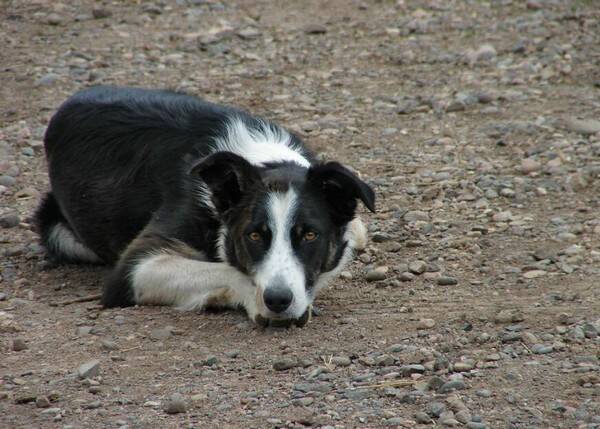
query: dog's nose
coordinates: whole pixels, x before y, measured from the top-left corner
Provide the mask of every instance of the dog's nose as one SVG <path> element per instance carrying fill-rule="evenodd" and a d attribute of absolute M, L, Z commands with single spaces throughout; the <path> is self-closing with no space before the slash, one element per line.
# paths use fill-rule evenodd
<path fill-rule="evenodd" d="M 266 289 L 263 294 L 263 299 L 265 304 L 268 309 L 275 313 L 280 313 L 286 310 L 290 305 L 293 299 L 293 294 L 291 290 L 286 288 L 280 287 Z"/>

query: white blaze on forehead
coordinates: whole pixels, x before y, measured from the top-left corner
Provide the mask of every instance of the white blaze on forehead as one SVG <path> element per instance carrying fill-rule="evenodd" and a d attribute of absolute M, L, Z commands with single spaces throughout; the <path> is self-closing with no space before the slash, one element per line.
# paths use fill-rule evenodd
<path fill-rule="evenodd" d="M 274 192 L 269 195 L 267 200 L 269 225 L 272 235 L 271 245 L 263 261 L 258 267 L 255 277 L 256 284 L 263 292 L 266 288 L 275 287 L 285 287 L 290 289 L 294 295 L 293 302 L 285 313 L 289 317 L 300 317 L 306 310 L 309 303 L 306 292 L 304 270 L 294 251 L 291 240 L 291 234 L 298 205 L 298 198 L 296 192 L 291 188 L 286 192 Z"/>
<path fill-rule="evenodd" d="M 278 162 L 293 162 L 307 168 L 310 167 L 310 163 L 301 153 L 301 149 L 295 145 L 290 134 L 285 129 L 259 120 L 259 126 L 255 128 L 248 127 L 242 119 L 234 116 L 228 122 L 226 128 L 226 135 L 216 139 L 216 149 L 220 151 L 226 151 L 234 153 L 244 158 L 253 165 L 261 166 L 267 163 Z"/>

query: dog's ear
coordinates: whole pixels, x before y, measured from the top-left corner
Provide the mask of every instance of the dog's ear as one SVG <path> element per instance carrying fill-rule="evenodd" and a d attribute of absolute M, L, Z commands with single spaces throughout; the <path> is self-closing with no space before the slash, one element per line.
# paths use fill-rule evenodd
<path fill-rule="evenodd" d="M 190 175 L 194 178 L 201 179 L 208 187 L 212 194 L 212 200 L 218 212 L 223 213 L 240 202 L 244 194 L 250 190 L 255 188 L 261 184 L 261 180 L 258 170 L 246 160 L 240 156 L 230 152 L 218 152 L 205 158 L 190 169 Z"/>
<path fill-rule="evenodd" d="M 307 177 L 307 184 L 323 194 L 330 207 L 333 221 L 338 225 L 342 225 L 349 222 L 354 218 L 358 199 L 360 199 L 371 212 L 375 212 L 375 194 L 372 188 L 364 182 L 348 169 L 336 162 L 328 162 L 328 163 L 317 165 L 310 168 Z"/>

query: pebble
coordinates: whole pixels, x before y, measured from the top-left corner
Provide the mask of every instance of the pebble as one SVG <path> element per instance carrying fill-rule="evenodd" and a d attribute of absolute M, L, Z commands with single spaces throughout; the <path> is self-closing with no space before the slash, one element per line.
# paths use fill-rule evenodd
<path fill-rule="evenodd" d="M 404 214 L 404 220 L 408 222 L 424 221 L 428 221 L 429 219 L 429 215 L 427 212 L 415 210 L 416 211 L 409 211 Z"/>
<path fill-rule="evenodd" d="M 99 360 L 93 360 L 83 364 L 78 367 L 77 373 L 80 379 L 92 378 L 99 375 L 100 368 L 100 364 Z"/>
<path fill-rule="evenodd" d="M 451 392 L 455 390 L 462 390 L 468 388 L 463 380 L 458 379 L 456 380 L 452 380 L 445 383 L 438 389 L 438 393 L 442 394 Z"/>
<path fill-rule="evenodd" d="M 509 309 L 502 310 L 495 316 L 494 321 L 499 324 L 504 323 L 509 323 L 520 322 L 524 320 L 524 317 L 521 311 L 517 310 Z"/>
<path fill-rule="evenodd" d="M 279 360 L 278 360 L 273 363 L 273 368 L 277 371 L 285 371 L 294 368 L 298 366 L 298 361 L 296 360 L 284 358 Z"/>
<path fill-rule="evenodd" d="M 19 225 L 20 221 L 20 217 L 16 214 L 12 213 L 8 214 L 7 214 L 0 216 L 0 226 L 3 228 L 13 228 Z"/>
<path fill-rule="evenodd" d="M 314 23 L 313 24 L 309 24 L 305 26 L 303 30 L 307 34 L 323 34 L 327 33 L 327 29 L 328 28 L 323 25 Z"/>
<path fill-rule="evenodd" d="M 11 349 L 14 351 L 21 351 L 27 349 L 28 347 L 23 338 L 14 338 L 11 343 Z"/>
<path fill-rule="evenodd" d="M 490 390 L 486 389 L 479 389 L 481 390 L 477 390 L 476 393 L 477 395 L 484 398 L 488 398 L 492 396 L 492 392 Z"/>
<path fill-rule="evenodd" d="M 416 278 L 415 274 L 410 273 L 412 272 L 405 271 L 407 272 L 402 272 L 398 277 L 399 280 L 403 282 L 407 282 L 412 281 Z"/>
<path fill-rule="evenodd" d="M 64 21 L 63 17 L 56 13 L 50 13 L 46 18 L 46 22 L 51 25 L 56 26 L 61 25 L 65 22 Z"/>
<path fill-rule="evenodd" d="M 424 424 L 430 424 L 431 422 L 431 418 L 427 413 L 423 412 L 416 412 L 414 415 L 415 420 L 417 423 Z"/>
<path fill-rule="evenodd" d="M 581 134 L 585 135 L 589 135 L 593 134 L 600 133 L 600 120 L 592 119 L 583 119 L 571 118 L 564 121 L 563 126 L 565 129 Z"/>
<path fill-rule="evenodd" d="M 461 410 L 456 412 L 455 416 L 456 420 L 463 424 L 470 422 L 472 417 L 468 410 Z"/>
<path fill-rule="evenodd" d="M 165 401 L 163 409 L 167 414 L 171 414 L 186 413 L 186 405 L 184 397 L 179 393 L 174 393 Z"/>
<path fill-rule="evenodd" d="M 35 402 L 37 408 L 46 408 L 50 407 L 50 403 L 49 399 L 45 396 L 42 395 L 37 397 Z"/>
<path fill-rule="evenodd" d="M 417 260 L 410 263 L 408 267 L 409 272 L 419 275 L 424 273 L 425 272 L 427 268 L 427 264 L 426 262 L 421 260 Z"/>
<path fill-rule="evenodd" d="M 552 346 L 548 346 L 541 344 L 536 344 L 531 347 L 531 350 L 536 354 L 548 354 L 553 352 L 553 350 L 554 350 Z"/>
<path fill-rule="evenodd" d="M 161 329 L 153 329 L 150 334 L 150 338 L 154 340 L 161 341 L 163 341 L 171 337 L 172 334 L 171 329 L 163 328 L 159 328 Z"/>
<path fill-rule="evenodd" d="M 536 172 L 540 170 L 542 166 L 541 163 L 534 159 L 530 158 L 526 158 L 521 161 L 520 170 L 523 174 L 528 174 Z"/>
<path fill-rule="evenodd" d="M 472 370 L 475 366 L 475 361 L 471 360 L 467 360 L 463 361 L 460 361 L 453 364 L 453 368 L 455 372 L 464 372 Z"/>
<path fill-rule="evenodd" d="M 351 360 L 349 357 L 345 356 L 335 356 L 331 359 L 331 363 L 332 363 L 337 366 L 342 367 L 346 367 L 350 365 L 351 365 Z"/>
<path fill-rule="evenodd" d="M 489 44 L 482 44 L 477 50 L 472 52 L 468 55 L 469 57 L 469 62 L 473 64 L 473 63 L 487 61 L 491 60 L 495 58 L 497 54 L 497 52 L 493 45 Z"/>
<path fill-rule="evenodd" d="M 443 286 L 452 285 L 456 285 L 458 284 L 458 280 L 456 278 L 448 276 L 439 276 L 441 277 L 437 277 L 436 281 L 438 285 Z"/>
<path fill-rule="evenodd" d="M 420 319 L 417 325 L 417 328 L 420 329 L 429 329 L 433 328 L 436 324 L 435 320 L 434 319 L 424 318 L 425 319 Z"/>
<path fill-rule="evenodd" d="M 466 428 L 469 429 L 487 429 L 487 425 L 483 423 L 477 422 L 470 422 L 466 424 Z"/>
<path fill-rule="evenodd" d="M 442 413 L 446 410 L 446 407 L 444 403 L 440 402 L 435 402 L 435 401 L 429 403 L 426 408 L 426 413 L 431 416 L 438 418 L 439 418 Z"/>
<path fill-rule="evenodd" d="M 60 75 L 53 73 L 49 73 L 45 75 L 36 80 L 34 83 L 35 86 L 49 86 L 53 84 L 60 79 Z"/>
<path fill-rule="evenodd" d="M 94 7 L 92 10 L 92 15 L 94 19 L 103 19 L 111 17 L 113 14 L 111 10 L 105 7 Z"/>
<path fill-rule="evenodd" d="M 384 266 L 381 266 L 367 272 L 365 276 L 366 281 L 371 282 L 379 281 L 384 280 L 387 278 L 388 267 Z"/>
<path fill-rule="evenodd" d="M 0 175 L 0 185 L 7 187 L 15 186 L 16 180 L 14 177 L 6 175 Z"/>

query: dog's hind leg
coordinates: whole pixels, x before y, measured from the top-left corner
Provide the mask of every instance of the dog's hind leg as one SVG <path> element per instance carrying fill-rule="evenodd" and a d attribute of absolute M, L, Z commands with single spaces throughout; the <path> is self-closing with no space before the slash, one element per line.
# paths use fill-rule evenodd
<path fill-rule="evenodd" d="M 78 239 L 63 214 L 57 201 L 52 193 L 48 193 L 43 199 L 34 216 L 41 237 L 41 241 L 50 256 L 58 261 L 82 263 L 102 263 L 101 259 Z"/>

